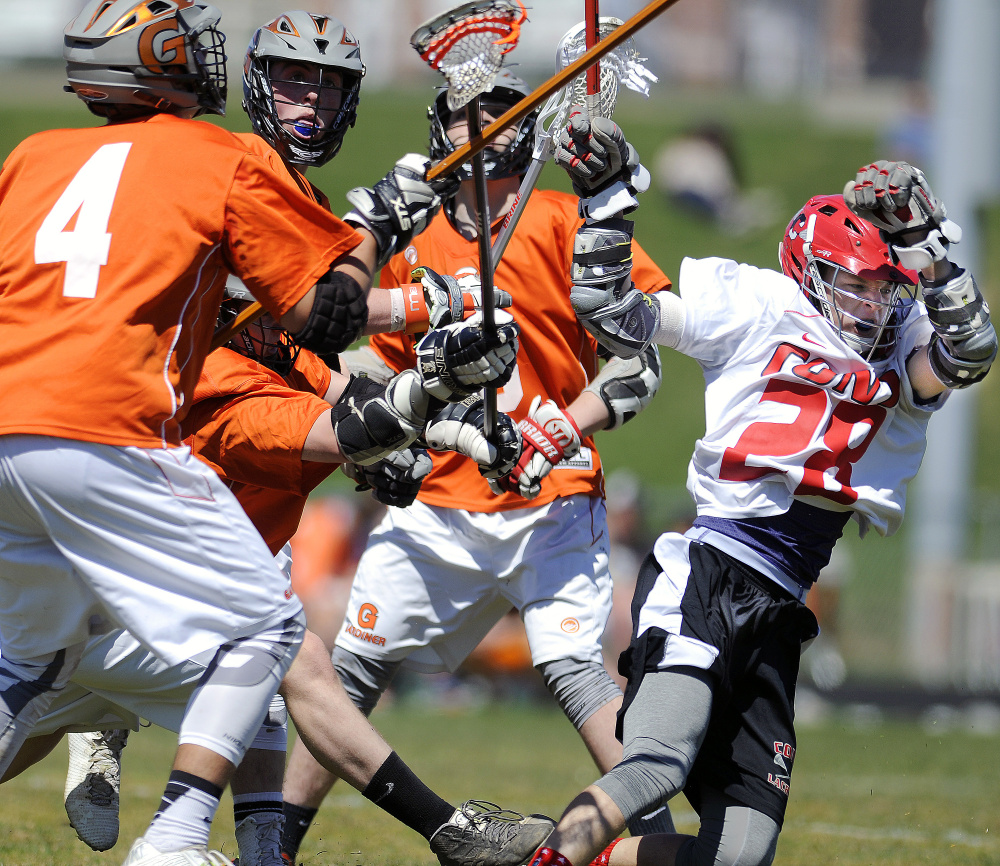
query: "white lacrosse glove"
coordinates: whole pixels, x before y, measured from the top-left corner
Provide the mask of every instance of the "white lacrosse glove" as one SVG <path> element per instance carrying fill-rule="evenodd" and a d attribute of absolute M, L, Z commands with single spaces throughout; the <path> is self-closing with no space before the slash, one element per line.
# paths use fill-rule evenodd
<path fill-rule="evenodd" d="M 415 445 L 399 451 L 392 452 L 376 463 L 364 466 L 349 462 L 342 464 L 342 471 L 357 484 L 355 490 L 359 492 L 370 490 L 377 501 L 388 506 L 407 507 L 413 503 L 424 479 L 432 470 L 433 464 L 426 450 Z"/>
<path fill-rule="evenodd" d="M 630 213 L 638 207 L 637 195 L 649 189 L 650 173 L 640 162 L 635 148 L 627 142 L 621 129 L 611 119 L 599 118 L 589 119 L 581 107 L 575 105 L 570 112 L 569 123 L 559 136 L 553 160 L 569 174 L 575 192 L 580 198 L 579 215 L 591 222 Z"/>
<path fill-rule="evenodd" d="M 895 259 L 905 268 L 919 271 L 947 258 L 949 245 L 961 241 L 962 229 L 948 218 L 944 204 L 934 196 L 922 172 L 908 163 L 881 160 L 859 169 L 854 180 L 847 183 L 844 189 L 844 201 L 852 211 L 877 227 L 888 244 Z"/>
<path fill-rule="evenodd" d="M 372 188 L 357 187 L 349 191 L 346 197 L 354 207 L 344 218 L 345 222 L 365 228 L 375 237 L 377 248 L 376 268 L 381 269 L 393 255 L 404 250 L 413 238 L 425 229 L 445 201 L 456 193 L 461 183 L 455 173 L 429 181 L 425 179 L 432 160 L 425 156 L 411 153 L 403 156 L 389 173 Z"/>
<path fill-rule="evenodd" d="M 516 465 L 508 474 L 489 483 L 495 493 L 513 492 L 529 500 L 537 497 L 541 491 L 541 480 L 562 460 L 576 455 L 580 451 L 582 435 L 574 419 L 551 400 L 543 402 L 537 394 L 532 401 L 527 417 L 518 425 L 523 441 L 521 453 Z"/>
<path fill-rule="evenodd" d="M 427 267 L 419 267 L 412 272 L 411 278 L 419 281 L 423 304 L 422 309 L 411 312 L 408 300 L 405 329 L 407 333 L 424 333 L 430 328 L 441 327 L 468 319 L 482 308 L 482 291 L 479 277 L 474 274 L 466 274 L 459 278 L 448 275 L 441 275 Z M 510 294 L 494 287 L 494 309 L 508 309 L 513 302 Z M 418 298 L 415 306 L 421 306 Z"/>
<path fill-rule="evenodd" d="M 429 448 L 440 451 L 449 450 L 463 454 L 478 463 L 480 473 L 489 480 L 508 474 L 516 464 L 521 453 L 522 441 L 518 427 L 509 416 L 503 413 L 498 413 L 493 441 L 488 441 L 483 434 L 484 404 L 482 397 L 472 396 L 461 402 L 449 404 L 430 421 L 425 429 L 424 438 Z"/>
<path fill-rule="evenodd" d="M 477 313 L 465 322 L 457 322 L 429 332 L 416 344 L 417 368 L 426 394 L 446 402 L 459 402 L 484 387 L 500 388 L 510 380 L 516 361 L 519 327 L 508 313 L 496 310 L 496 333 L 484 336 L 481 313 Z"/>

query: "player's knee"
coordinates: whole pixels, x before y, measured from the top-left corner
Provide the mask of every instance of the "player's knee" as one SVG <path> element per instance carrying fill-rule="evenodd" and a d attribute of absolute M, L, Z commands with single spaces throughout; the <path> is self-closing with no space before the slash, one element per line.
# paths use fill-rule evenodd
<path fill-rule="evenodd" d="M 618 806 L 627 822 L 646 814 L 649 810 L 670 799 L 682 789 L 690 769 L 690 763 L 683 753 L 657 743 L 656 748 L 648 751 L 636 751 L 634 747 L 641 744 L 633 743 L 633 751 L 596 783 Z"/>
<path fill-rule="evenodd" d="M 333 665 L 351 701 L 365 716 L 369 716 L 384 692 L 388 687 L 400 666 L 401 662 L 384 661 L 365 658 L 339 646 L 334 647 L 332 658 Z"/>
<path fill-rule="evenodd" d="M 556 699 L 565 714 L 577 730 L 600 708 L 621 697 L 621 691 L 599 661 L 567 658 L 544 662 L 536 666 L 546 686 Z"/>

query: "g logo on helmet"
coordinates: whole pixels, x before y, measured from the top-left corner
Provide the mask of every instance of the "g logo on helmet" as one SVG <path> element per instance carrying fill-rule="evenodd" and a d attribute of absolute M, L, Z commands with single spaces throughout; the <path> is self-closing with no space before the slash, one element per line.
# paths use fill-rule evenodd
<path fill-rule="evenodd" d="M 378 615 L 378 611 L 376 607 L 370 603 L 365 603 L 360 607 L 357 619 L 358 624 L 361 628 L 370 629 L 374 629 Z"/>
<path fill-rule="evenodd" d="M 142 30 L 138 42 L 139 57 L 145 67 L 155 74 L 166 74 L 168 66 L 187 66 L 188 61 L 185 36 L 181 32 L 176 16 L 172 14 L 150 24 Z M 193 0 L 178 0 L 177 8 L 185 8 L 193 4 Z"/>

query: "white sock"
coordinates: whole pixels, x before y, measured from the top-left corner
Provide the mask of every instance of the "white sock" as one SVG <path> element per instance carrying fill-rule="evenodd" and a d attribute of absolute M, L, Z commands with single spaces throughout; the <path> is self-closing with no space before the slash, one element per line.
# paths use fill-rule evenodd
<path fill-rule="evenodd" d="M 222 789 L 202 778 L 178 771 L 172 771 L 158 810 L 144 838 L 160 852 L 169 852 L 192 846 L 207 847 L 211 824 L 218 807 Z"/>

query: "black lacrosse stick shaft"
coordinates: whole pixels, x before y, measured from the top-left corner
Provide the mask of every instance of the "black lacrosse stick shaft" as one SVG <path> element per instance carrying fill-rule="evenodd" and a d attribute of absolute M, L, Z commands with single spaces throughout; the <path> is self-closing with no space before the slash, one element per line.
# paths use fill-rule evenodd
<path fill-rule="evenodd" d="M 472 162 L 472 169 L 475 191 L 478 226 L 477 232 L 482 300 L 483 332 L 486 337 L 496 334 L 493 285 L 494 277 L 491 249 L 491 222 L 486 178 L 482 151 L 475 153 Z M 497 388 L 484 388 L 484 411 L 483 430 L 484 436 L 489 442 L 493 439 L 497 424 Z M 480 95 L 476 95 L 468 106 L 468 121 L 470 140 L 481 135 Z"/>

